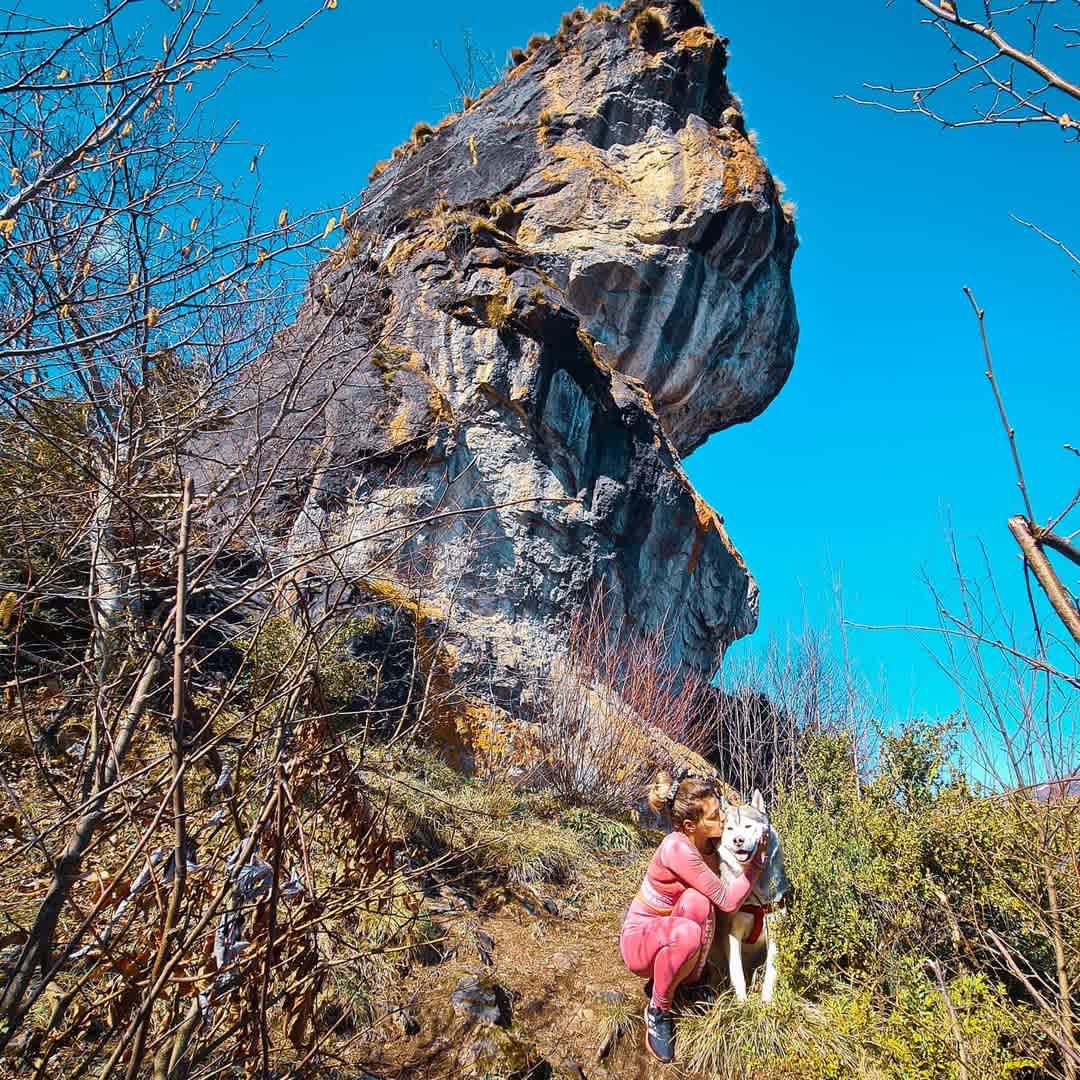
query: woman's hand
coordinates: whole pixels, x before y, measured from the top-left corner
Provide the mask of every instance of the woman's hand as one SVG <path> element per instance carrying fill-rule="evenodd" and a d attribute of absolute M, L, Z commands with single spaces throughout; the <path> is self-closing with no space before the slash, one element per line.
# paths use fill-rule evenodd
<path fill-rule="evenodd" d="M 757 848 L 751 860 L 751 865 L 759 872 L 764 869 L 767 861 L 770 838 L 770 832 L 766 832 L 761 838 Z"/>

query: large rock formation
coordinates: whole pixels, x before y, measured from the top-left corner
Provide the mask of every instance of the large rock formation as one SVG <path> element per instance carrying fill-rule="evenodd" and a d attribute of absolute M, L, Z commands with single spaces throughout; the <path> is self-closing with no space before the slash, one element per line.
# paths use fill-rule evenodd
<path fill-rule="evenodd" d="M 695 0 L 668 0 L 567 16 L 556 38 L 535 40 L 501 82 L 433 129 L 419 124 L 411 141 L 375 172 L 342 248 L 318 268 L 295 324 L 279 341 L 249 389 L 259 392 L 262 442 L 246 473 L 263 506 L 261 538 L 278 537 L 280 559 L 314 563 L 322 580 L 420 590 L 424 607 L 443 611 L 463 669 L 487 659 L 505 674 L 551 651 L 567 614 L 601 584 L 616 622 L 648 630 L 667 624 L 673 660 L 712 673 L 726 644 L 754 629 L 757 588 L 717 514 L 694 493 L 679 460 L 713 433 L 758 414 L 781 388 L 792 366 L 797 329 L 789 277 L 796 233 L 725 80 L 726 44 L 706 26 Z M 269 489 L 256 489 L 276 469 Z"/>

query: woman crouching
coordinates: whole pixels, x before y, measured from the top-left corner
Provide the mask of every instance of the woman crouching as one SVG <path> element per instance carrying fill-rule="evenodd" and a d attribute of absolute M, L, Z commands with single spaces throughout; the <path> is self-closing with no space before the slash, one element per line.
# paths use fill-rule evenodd
<path fill-rule="evenodd" d="M 674 1059 L 673 995 L 681 983 L 692 984 L 701 978 L 714 934 L 716 907 L 728 913 L 739 909 L 761 872 L 765 856 L 764 847 L 743 867 L 732 857 L 723 861 L 731 876 L 725 881 L 719 875 L 722 848 L 717 847 L 724 828 L 724 814 L 713 783 L 697 778 L 673 779 L 669 772 L 659 771 L 647 795 L 649 805 L 669 821 L 671 830 L 654 853 L 641 886 L 626 915 L 620 937 L 622 958 L 634 974 L 652 981 L 651 999 L 645 1011 L 647 1049 L 663 1063 Z"/>

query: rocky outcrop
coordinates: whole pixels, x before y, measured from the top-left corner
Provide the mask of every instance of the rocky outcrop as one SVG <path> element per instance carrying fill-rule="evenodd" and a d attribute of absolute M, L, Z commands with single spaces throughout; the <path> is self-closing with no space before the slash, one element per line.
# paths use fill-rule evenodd
<path fill-rule="evenodd" d="M 718 517 L 693 491 L 679 460 L 713 433 L 758 414 L 778 392 L 791 368 L 797 333 L 789 276 L 795 230 L 725 81 L 726 43 L 708 28 L 694 0 L 669 0 L 568 15 L 557 37 L 533 41 L 501 82 L 433 129 L 418 124 L 412 140 L 376 171 L 341 247 L 318 268 L 294 326 L 282 336 L 248 387 L 260 399 L 256 426 L 264 437 L 244 472 L 261 503 L 262 541 L 276 536 L 279 558 L 314 566 L 321 580 L 392 582 L 442 613 L 463 671 L 490 660 L 503 673 L 534 663 L 553 649 L 566 615 L 601 585 L 616 623 L 651 630 L 663 621 L 670 630 L 673 660 L 713 672 L 727 643 L 754 629 L 758 589 Z"/>

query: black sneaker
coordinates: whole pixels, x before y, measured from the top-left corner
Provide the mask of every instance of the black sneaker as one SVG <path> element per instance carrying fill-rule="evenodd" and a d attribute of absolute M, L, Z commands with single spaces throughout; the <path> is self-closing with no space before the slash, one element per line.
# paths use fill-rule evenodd
<path fill-rule="evenodd" d="M 646 1007 L 644 1015 L 646 1028 L 645 1039 L 647 1048 L 652 1055 L 663 1063 L 670 1063 L 674 1058 L 674 1024 L 671 1012 L 657 1008 L 650 1004 Z"/>

